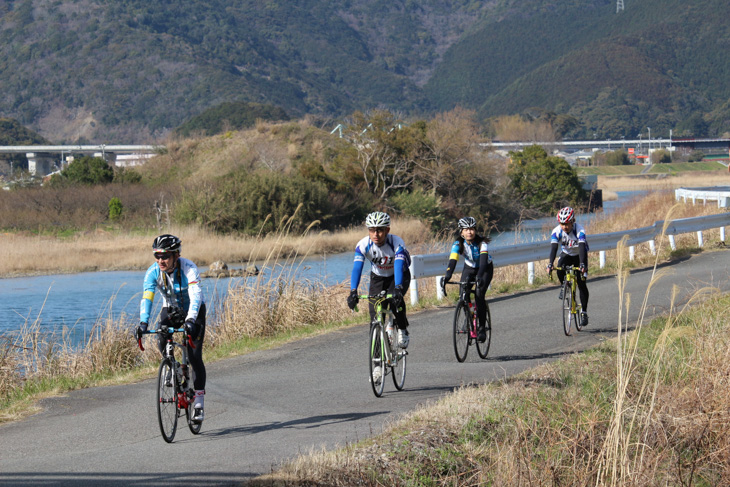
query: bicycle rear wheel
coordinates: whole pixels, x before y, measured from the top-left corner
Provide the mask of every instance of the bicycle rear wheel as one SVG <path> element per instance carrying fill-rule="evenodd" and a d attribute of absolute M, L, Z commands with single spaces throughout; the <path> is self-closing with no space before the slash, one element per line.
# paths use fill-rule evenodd
<path fill-rule="evenodd" d="M 189 428 L 191 432 L 195 435 L 199 434 L 202 425 L 202 421 L 197 422 L 192 420 L 194 413 L 194 405 L 193 407 L 194 399 L 194 393 L 190 390 L 187 392 L 188 396 L 188 405 L 186 409 L 186 417 Z"/>
<path fill-rule="evenodd" d="M 570 336 L 572 332 L 572 322 L 573 318 L 572 309 L 572 295 L 569 281 L 566 279 L 563 284 L 563 324 L 564 332 L 566 336 Z"/>
<path fill-rule="evenodd" d="M 173 441 L 176 431 L 178 419 L 178 414 L 176 397 L 177 383 L 177 379 L 173 369 L 172 363 L 169 358 L 165 358 L 161 362 L 158 373 L 157 398 L 157 407 L 159 427 L 164 440 L 169 443 Z M 171 385 L 166 385 L 166 377 L 171 376 Z"/>
<path fill-rule="evenodd" d="M 461 302 L 457 304 L 454 316 L 453 327 L 453 341 L 455 354 L 458 362 L 464 362 L 467 356 L 470 337 L 471 318 L 466 303 Z"/>
<path fill-rule="evenodd" d="M 369 367 L 370 373 L 370 382 L 374 393 L 378 398 L 382 395 L 384 387 L 385 377 L 385 367 L 384 346 L 383 339 L 384 333 L 382 324 L 379 322 L 371 326 L 370 335 Z"/>
<path fill-rule="evenodd" d="M 577 300 L 576 301 L 576 296 L 574 291 L 573 294 L 573 298 L 575 301 L 575 313 L 573 313 L 573 320 L 575 324 L 577 331 L 582 331 L 583 327 L 580 320 L 581 310 L 581 306 Z"/>
<path fill-rule="evenodd" d="M 489 351 L 491 340 L 491 315 L 488 303 L 485 303 L 486 309 L 485 329 L 486 333 L 486 338 L 484 342 L 479 342 L 479 340 L 476 341 L 476 345 L 477 351 L 481 359 L 486 359 Z"/>
<path fill-rule="evenodd" d="M 395 387 L 399 391 L 403 389 L 406 375 L 407 351 L 397 346 L 397 344 L 391 344 L 391 349 L 394 356 L 395 365 L 392 366 L 392 376 Z M 391 316 L 389 320 L 393 320 Z"/>

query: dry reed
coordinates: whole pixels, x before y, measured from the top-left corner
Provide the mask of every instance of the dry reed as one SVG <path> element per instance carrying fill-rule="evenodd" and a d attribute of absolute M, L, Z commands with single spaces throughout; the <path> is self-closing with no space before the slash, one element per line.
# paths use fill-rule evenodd
<path fill-rule="evenodd" d="M 0 275 L 5 277 L 22 275 L 112 270 L 146 269 L 151 263 L 151 245 L 154 235 L 141 236 L 132 234 L 119 234 L 102 230 L 77 234 L 71 238 L 62 239 L 46 236 L 30 236 L 23 234 L 0 234 Z M 183 240 L 183 255 L 202 266 L 221 260 L 228 263 L 256 262 L 267 258 L 267 250 L 275 244 L 282 255 L 309 255 L 327 253 L 336 253 L 353 250 L 357 241 L 366 234 L 363 228 L 354 227 L 338 232 L 310 232 L 305 235 L 288 235 L 284 242 L 277 233 L 258 238 L 236 235 L 220 235 L 198 227 L 170 227 L 159 233 L 174 233 Z M 416 219 L 394 219 L 392 228 L 408 242 L 423 243 L 429 239 L 430 233 L 426 225 Z"/>

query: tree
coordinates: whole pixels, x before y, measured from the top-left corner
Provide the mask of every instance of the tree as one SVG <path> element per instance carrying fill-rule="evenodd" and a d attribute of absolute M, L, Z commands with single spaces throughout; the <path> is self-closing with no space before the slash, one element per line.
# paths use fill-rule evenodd
<path fill-rule="evenodd" d="M 383 200 L 393 191 L 409 188 L 414 179 L 414 169 L 415 161 L 424 148 L 425 123 L 406 125 L 389 111 L 379 110 L 367 115 L 360 112 L 353 113 L 352 122 L 347 131 L 347 137 L 355 146 L 357 153 L 357 161 L 368 190 Z"/>
<path fill-rule="evenodd" d="M 510 152 L 511 162 L 508 171 L 508 176 L 515 195 L 526 209 L 542 213 L 548 213 L 568 205 L 581 205 L 585 203 L 587 197 L 575 170 L 564 159 L 548 155 L 541 146 L 532 145 L 519 152 Z"/>
<path fill-rule="evenodd" d="M 85 156 L 72 162 L 61 172 L 60 176 L 65 182 L 90 185 L 99 184 L 104 184 L 112 182 L 114 178 L 114 171 L 103 158 Z"/>
<path fill-rule="evenodd" d="M 618 149 L 618 150 L 601 153 L 596 152 L 593 157 L 593 165 L 601 166 L 602 165 L 610 166 L 627 165 L 631 163 L 626 151 L 622 149 Z"/>
<path fill-rule="evenodd" d="M 464 166 L 469 164 L 472 159 L 472 151 L 481 149 L 477 147 L 478 141 L 478 130 L 474 120 L 475 112 L 457 107 L 451 111 L 436 115 L 427 125 L 424 142 L 427 150 L 423 151 L 422 156 L 415 160 L 416 169 L 416 176 L 423 186 L 434 194 L 438 192 L 445 193 L 453 183 L 456 173 Z"/>

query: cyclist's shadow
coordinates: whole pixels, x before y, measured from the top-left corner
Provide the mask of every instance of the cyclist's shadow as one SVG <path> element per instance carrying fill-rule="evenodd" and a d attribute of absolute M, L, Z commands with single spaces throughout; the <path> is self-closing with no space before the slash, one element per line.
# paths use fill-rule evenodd
<path fill-rule="evenodd" d="M 251 435 L 271 431 L 283 429 L 304 429 L 317 428 L 323 426 L 360 420 L 365 418 L 389 414 L 393 411 L 377 411 L 379 412 L 357 413 L 349 413 L 326 415 L 312 416 L 284 422 L 278 421 L 225 428 L 209 431 L 205 431 L 204 435 L 210 437 L 216 437 L 234 435 Z"/>

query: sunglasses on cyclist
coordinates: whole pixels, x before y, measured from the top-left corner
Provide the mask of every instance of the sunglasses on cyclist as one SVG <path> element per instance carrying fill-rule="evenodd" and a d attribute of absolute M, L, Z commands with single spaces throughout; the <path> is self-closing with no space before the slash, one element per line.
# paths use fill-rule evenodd
<path fill-rule="evenodd" d="M 154 257 L 156 260 L 166 260 L 172 257 L 174 255 L 171 253 L 156 253 L 155 252 Z"/>

